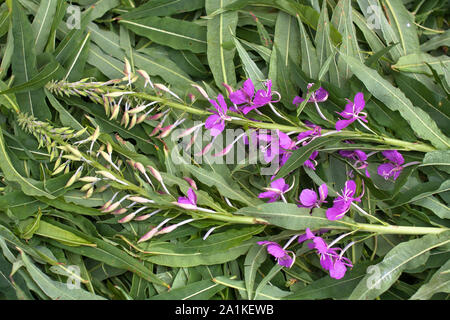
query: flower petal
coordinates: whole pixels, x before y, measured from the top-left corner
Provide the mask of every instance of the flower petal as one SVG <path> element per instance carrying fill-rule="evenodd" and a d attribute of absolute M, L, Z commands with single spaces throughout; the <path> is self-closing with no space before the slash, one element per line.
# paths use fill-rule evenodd
<path fill-rule="evenodd" d="M 345 120 L 338 120 L 335 125 L 335 127 L 337 131 L 340 131 L 348 126 L 356 120 L 355 118 L 351 118 L 353 119 Z"/>
<path fill-rule="evenodd" d="M 310 189 L 304 189 L 301 193 L 299 197 L 299 199 L 303 206 L 310 208 L 314 207 L 317 201 L 317 196 L 316 192 Z"/>

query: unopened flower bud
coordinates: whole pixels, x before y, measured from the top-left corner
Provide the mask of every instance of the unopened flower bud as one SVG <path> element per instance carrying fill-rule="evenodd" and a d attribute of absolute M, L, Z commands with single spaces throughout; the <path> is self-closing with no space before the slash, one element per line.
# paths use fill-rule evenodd
<path fill-rule="evenodd" d="M 164 181 L 163 180 L 161 175 L 158 170 L 157 170 L 151 166 L 149 164 L 147 167 L 150 171 L 151 174 L 160 182 Z"/>

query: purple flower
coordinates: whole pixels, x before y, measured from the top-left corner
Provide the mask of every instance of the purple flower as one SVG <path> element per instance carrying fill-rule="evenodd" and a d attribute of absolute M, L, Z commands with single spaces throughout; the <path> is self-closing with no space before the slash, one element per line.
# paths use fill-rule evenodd
<path fill-rule="evenodd" d="M 186 197 L 180 197 L 179 196 L 178 201 L 176 204 L 185 209 L 192 210 L 196 210 L 197 208 L 197 197 L 193 189 L 191 188 L 190 188 L 187 193 L 188 196 Z"/>
<path fill-rule="evenodd" d="M 266 90 L 260 89 L 255 94 L 255 88 L 253 83 L 251 79 L 247 79 L 243 84 L 242 88 L 234 92 L 229 95 L 230 99 L 234 104 L 239 105 L 240 110 L 245 114 L 249 113 L 252 110 L 260 107 L 272 102 L 272 93 L 271 88 L 272 84 L 271 80 L 268 80 L 265 85 L 266 85 Z"/>
<path fill-rule="evenodd" d="M 277 201 L 280 197 L 283 197 L 283 194 L 289 189 L 289 185 L 285 183 L 285 182 L 284 178 L 281 178 L 271 182 L 271 187 L 269 188 L 264 188 L 269 191 L 267 191 L 259 194 L 258 198 L 270 198 L 268 202 L 269 203 Z"/>
<path fill-rule="evenodd" d="M 210 134 L 214 137 L 218 135 L 224 130 L 225 126 L 225 120 L 230 120 L 231 118 L 226 115 L 228 108 L 226 103 L 222 94 L 219 94 L 217 98 L 219 104 L 214 100 L 209 100 L 212 105 L 214 106 L 215 110 L 209 109 L 213 114 L 208 117 L 205 122 L 205 128 L 210 130 Z"/>
<path fill-rule="evenodd" d="M 318 151 L 314 151 L 311 155 L 308 160 L 305 161 L 303 165 L 313 170 L 315 170 L 316 165 L 317 167 L 317 162 L 315 160 L 318 154 Z"/>
<path fill-rule="evenodd" d="M 354 267 L 349 259 L 342 256 L 343 251 L 340 255 L 338 252 L 342 249 L 336 248 L 330 248 L 325 241 L 320 236 L 315 236 L 313 232 L 307 227 L 305 235 L 299 237 L 299 242 L 307 240 L 312 240 L 312 243 L 308 243 L 308 248 L 317 250 L 320 257 L 320 263 L 323 269 L 329 271 L 330 277 L 337 279 L 341 279 L 345 274 L 348 267 Z"/>
<path fill-rule="evenodd" d="M 298 143 L 303 140 L 302 145 L 304 146 L 306 145 L 316 138 L 321 136 L 321 127 L 312 123 L 308 121 L 305 121 L 305 123 L 308 127 L 312 128 L 312 130 L 308 130 L 300 133 L 297 137 Z"/>
<path fill-rule="evenodd" d="M 323 88 L 321 87 L 314 92 L 313 93 L 309 99 L 308 102 L 323 102 L 327 100 L 329 93 Z M 293 105 L 294 103 L 296 105 L 301 103 L 305 100 L 297 95 L 293 100 Z M 309 90 L 314 84 L 314 83 L 309 83 L 307 86 L 308 92 L 309 94 Z"/>
<path fill-rule="evenodd" d="M 385 178 L 386 180 L 392 177 L 395 181 L 399 176 L 404 167 L 404 159 L 402 155 L 396 150 L 390 150 L 386 151 L 381 152 L 385 158 L 391 162 L 382 164 L 377 169 L 378 174 Z"/>
<path fill-rule="evenodd" d="M 365 173 L 367 177 L 370 177 L 370 175 L 367 168 L 368 168 L 367 155 L 361 150 L 341 150 L 340 149 L 339 154 L 344 157 L 349 158 L 355 161 L 354 165 L 358 170 L 362 169 L 366 169 Z"/>
<path fill-rule="evenodd" d="M 360 202 L 363 194 L 358 197 L 353 197 L 355 193 L 356 189 L 356 183 L 352 180 L 348 180 L 345 184 L 344 190 L 341 190 L 341 196 L 339 193 L 337 198 L 333 201 L 333 207 L 327 209 L 326 213 L 328 220 L 336 220 L 340 219 L 348 212 L 353 201 Z"/>
<path fill-rule="evenodd" d="M 261 241 L 256 243 L 258 243 L 258 245 L 267 245 L 267 249 L 268 253 L 275 257 L 279 265 L 289 268 L 293 265 L 294 261 L 294 259 L 287 253 L 291 251 L 288 251 L 284 250 L 278 243 L 270 241 Z"/>
<path fill-rule="evenodd" d="M 283 166 L 291 155 L 293 150 L 297 149 L 294 140 L 290 139 L 288 135 L 276 129 L 276 134 L 271 133 L 270 135 L 264 134 L 259 134 L 258 137 L 259 140 L 268 143 L 266 150 L 264 154 L 264 158 L 267 163 L 271 162 L 276 156 L 280 156 L 279 161 L 279 165 Z"/>
<path fill-rule="evenodd" d="M 365 103 L 364 96 L 362 92 L 359 92 L 355 95 L 354 102 L 347 99 L 349 101 L 345 107 L 344 111 L 338 114 L 347 120 L 338 120 L 336 123 L 336 130 L 339 131 L 345 128 L 358 119 L 367 123 L 368 122 L 366 118 L 368 114 L 361 112 L 365 108 Z"/>
<path fill-rule="evenodd" d="M 299 197 L 299 198 L 301 205 L 298 205 L 298 207 L 302 207 L 309 208 L 311 209 L 315 207 L 319 208 L 320 207 L 322 203 L 326 203 L 325 199 L 326 199 L 328 194 L 328 190 L 326 184 L 322 184 L 319 188 L 319 198 L 315 191 L 311 189 L 303 189 Z"/>

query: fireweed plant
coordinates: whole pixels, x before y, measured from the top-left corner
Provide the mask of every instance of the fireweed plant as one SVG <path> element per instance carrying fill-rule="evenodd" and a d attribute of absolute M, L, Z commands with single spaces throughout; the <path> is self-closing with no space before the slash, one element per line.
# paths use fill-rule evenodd
<path fill-rule="evenodd" d="M 398 294 L 403 298 L 428 298 L 447 289 L 436 289 L 436 283 L 448 282 L 449 211 L 448 182 L 449 139 L 442 131 L 448 132 L 445 94 L 448 69 L 437 69 L 436 57 L 417 51 L 404 44 L 403 28 L 388 34 L 401 35 L 400 44 L 392 45 L 395 39 L 381 39 L 367 25 L 368 18 L 353 9 L 351 0 L 338 0 L 329 21 L 326 0 L 320 9 L 290 1 L 271 10 L 252 7 L 256 13 L 247 14 L 244 0 L 219 9 L 213 1 L 206 0 L 206 7 L 185 9 L 167 4 L 170 17 L 147 16 L 155 4 L 113 5 L 100 24 L 111 24 L 108 33 L 97 26 L 100 13 L 95 8 L 85 9 L 79 29 L 61 28 L 42 17 L 46 8 L 31 1 L 28 10 L 36 10 L 36 21 L 31 26 L 21 5 L 15 1 L 4 6 L 1 16 L 11 16 L 11 35 L 0 73 L 12 63 L 13 78 L 0 83 L 2 109 L 0 143 L 0 166 L 2 175 L 0 228 L 1 266 L 12 264 L 21 282 L 37 281 L 37 297 L 93 299 L 191 298 L 292 299 L 309 297 L 309 288 L 325 288 L 317 298 L 385 299 Z M 393 76 L 403 89 L 398 89 L 381 74 L 387 70 L 401 71 L 420 60 L 416 93 L 411 87 L 408 75 Z M 427 21 L 411 21 L 404 5 L 383 1 L 392 20 L 413 26 Z M 48 43 L 36 38 L 36 48 L 31 50 L 28 36 L 42 18 L 46 24 Z M 250 26 L 262 43 L 254 44 L 237 22 Z M 60 281 L 70 279 L 81 284 L 73 291 L 66 291 Z M 33 260 L 53 266 L 51 277 L 33 264 Z M 98 54 L 114 41 L 109 60 Z M 414 275 L 421 284 L 409 283 L 403 272 Z M 359 41 L 353 21 L 368 40 Z M 198 12 L 182 21 L 177 13 Z M 10 54 L 13 46 L 23 50 L 23 56 Z M 101 71 L 84 69 L 86 65 L 102 65 Z M 54 7 L 55 15 L 62 18 L 65 8 Z M 423 43 L 423 48 L 435 48 L 440 42 Z M 433 99 L 422 97 L 431 86 Z M 243 64 L 236 68 L 235 50 Z M 341 289 L 330 293 L 325 289 L 335 286 Z M 276 19 L 270 27 L 261 22 Z M 51 55 L 50 63 L 37 69 Z M 53 1 L 41 1 L 51 9 Z M 47 104 L 57 111 L 53 117 Z M 424 30 L 435 32 L 428 23 Z M 164 30 L 164 40 L 156 30 Z M 367 52 L 357 48 L 364 43 Z M 28 298 L 32 294 L 16 291 Z M 384 27 L 399 28 L 392 23 Z"/>

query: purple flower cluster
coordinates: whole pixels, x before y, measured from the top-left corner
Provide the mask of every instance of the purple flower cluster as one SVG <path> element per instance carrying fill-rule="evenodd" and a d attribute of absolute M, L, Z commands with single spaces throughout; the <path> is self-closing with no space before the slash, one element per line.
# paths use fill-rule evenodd
<path fill-rule="evenodd" d="M 352 268 L 353 266 L 351 261 L 343 255 L 346 249 L 342 250 L 339 248 L 333 248 L 325 242 L 323 238 L 315 234 L 320 234 L 325 231 L 321 230 L 313 233 L 308 227 L 305 234 L 294 236 L 292 239 L 298 238 L 298 244 L 311 239 L 313 241 L 307 244 L 310 249 L 315 249 L 318 255 L 319 255 L 320 263 L 323 269 L 329 272 L 330 276 L 335 279 L 340 279 L 344 277 L 348 267 Z M 266 245 L 268 253 L 274 257 L 279 265 L 289 268 L 291 268 L 295 261 L 295 254 L 291 251 L 287 251 L 286 248 L 291 242 L 290 240 L 283 248 L 277 242 L 269 241 L 259 241 L 258 245 Z"/>

